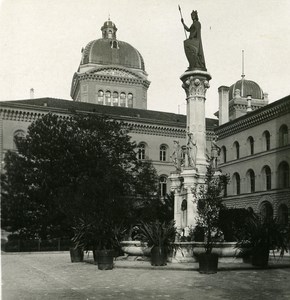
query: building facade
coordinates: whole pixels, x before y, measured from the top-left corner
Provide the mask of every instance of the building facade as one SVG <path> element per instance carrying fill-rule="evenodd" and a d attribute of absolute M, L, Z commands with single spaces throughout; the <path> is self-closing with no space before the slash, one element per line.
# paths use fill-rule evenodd
<path fill-rule="evenodd" d="M 117 28 L 111 20 L 105 22 L 101 29 L 102 37 L 88 43 L 82 51 L 80 64 L 72 79 L 71 94 L 73 101 L 50 98 L 30 99 L 0 102 L 1 129 L 0 144 L 0 151 L 2 166 L 5 153 L 9 150 L 16 150 L 13 137 L 17 135 L 25 136 L 29 125 L 38 118 L 49 112 L 61 115 L 68 115 L 76 112 L 81 113 L 89 113 L 108 116 L 121 121 L 129 128 L 132 139 L 138 146 L 136 155 L 142 160 L 151 160 L 160 178 L 161 194 L 163 196 L 170 191 L 169 180 L 170 173 L 175 170 L 171 155 L 174 150 L 174 141 L 178 141 L 183 148 L 186 144 L 186 116 L 184 115 L 147 110 L 147 93 L 150 83 L 147 79 L 148 75 L 145 70 L 145 64 L 140 52 L 128 43 L 117 40 Z M 206 119 L 207 142 L 209 147 L 214 135 L 214 130 L 218 124 L 216 119 Z"/>
<path fill-rule="evenodd" d="M 244 97 L 241 97 L 240 85 L 238 90 L 234 90 L 237 85 L 233 85 L 229 88 L 224 86 L 219 88 L 220 99 L 219 116 L 223 115 L 219 120 L 220 125 L 215 131 L 218 137 L 218 142 L 220 149 L 219 166 L 223 173 L 227 174 L 231 177 L 226 192 L 225 203 L 230 207 L 247 208 L 268 217 L 277 217 L 281 223 L 288 223 L 290 212 L 290 180 L 289 176 L 290 156 L 289 130 L 290 126 L 290 96 L 284 98 L 267 105 L 267 98 L 265 99 L 259 86 L 253 82 L 244 82 L 243 93 Z M 255 95 L 254 105 L 252 105 L 252 95 Z"/>
<path fill-rule="evenodd" d="M 174 151 L 174 144 L 177 140 L 181 146 L 186 148 L 186 115 L 147 110 L 147 91 L 150 85 L 145 68 L 145 64 L 140 52 L 128 43 L 117 40 L 117 28 L 111 20 L 105 22 L 101 29 L 102 37 L 88 43 L 82 51 L 80 64 L 72 79 L 71 94 L 73 101 L 51 98 L 42 98 L 0 102 L 0 155 L 2 172 L 5 153 L 9 150 L 17 150 L 14 143 L 14 136 L 25 136 L 29 124 L 49 112 L 64 116 L 76 113 L 105 115 L 123 122 L 130 131 L 131 138 L 138 146 L 136 154 L 140 160 L 151 160 L 160 178 L 161 196 L 170 191 L 169 176 L 175 169 L 171 156 Z M 229 87 L 223 85 L 219 89 L 219 104 L 218 119 L 206 118 L 206 147 L 209 154 L 211 152 L 212 142 L 217 135 L 220 154 L 218 161 L 219 168 L 231 177 L 224 200 L 227 206 L 251 209 L 256 212 L 279 217 L 282 222 L 289 222 L 290 206 L 290 181 L 289 177 L 290 155 L 290 96 L 269 104 L 267 95 L 255 81 L 246 80 L 243 74 L 241 79 Z"/>

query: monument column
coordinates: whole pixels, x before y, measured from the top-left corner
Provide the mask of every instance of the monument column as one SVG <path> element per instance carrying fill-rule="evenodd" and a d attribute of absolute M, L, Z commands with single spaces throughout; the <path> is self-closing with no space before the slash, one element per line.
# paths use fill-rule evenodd
<path fill-rule="evenodd" d="M 208 72 L 200 70 L 186 71 L 180 78 L 183 83 L 182 87 L 183 87 L 186 93 L 187 111 L 187 145 L 189 142 L 190 137 L 195 145 L 195 149 L 192 153 L 193 159 L 195 162 L 195 166 L 199 172 L 205 173 L 207 163 L 206 148 L 206 134 L 205 113 L 205 109 L 206 91 L 209 87 L 209 80 L 212 78 Z"/>
<path fill-rule="evenodd" d="M 181 19 L 185 32 L 189 32 L 189 36 L 184 42 L 184 51 L 189 64 L 187 71 L 181 75 L 182 85 L 186 93 L 187 111 L 186 138 L 185 156 L 176 156 L 176 153 L 180 153 L 177 142 L 175 153 L 176 160 L 179 164 L 175 163 L 176 171 L 171 174 L 172 189 L 175 191 L 175 205 L 174 218 L 179 232 L 183 234 L 196 226 L 196 217 L 197 213 L 196 202 L 196 191 L 205 183 L 205 179 L 209 157 L 206 148 L 206 130 L 205 107 L 206 92 L 209 87 L 209 83 L 211 76 L 207 71 L 203 51 L 201 35 L 201 24 L 200 24 L 197 11 L 193 10 L 191 14 L 192 21 L 192 25 L 189 27 L 185 24 L 183 18 Z"/>

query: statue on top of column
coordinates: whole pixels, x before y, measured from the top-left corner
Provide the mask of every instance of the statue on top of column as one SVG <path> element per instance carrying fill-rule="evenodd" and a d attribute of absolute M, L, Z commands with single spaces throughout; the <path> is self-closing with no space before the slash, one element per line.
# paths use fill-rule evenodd
<path fill-rule="evenodd" d="M 185 24 L 183 18 L 181 18 L 181 21 L 184 27 L 184 29 L 190 33 L 189 38 L 184 41 L 184 48 L 186 56 L 188 60 L 189 64 L 188 70 L 193 70 L 197 69 L 206 71 L 205 61 L 204 56 L 201 37 L 201 25 L 198 18 L 198 14 L 197 11 L 193 10 L 191 14 L 191 17 L 193 22 L 189 29 Z"/>

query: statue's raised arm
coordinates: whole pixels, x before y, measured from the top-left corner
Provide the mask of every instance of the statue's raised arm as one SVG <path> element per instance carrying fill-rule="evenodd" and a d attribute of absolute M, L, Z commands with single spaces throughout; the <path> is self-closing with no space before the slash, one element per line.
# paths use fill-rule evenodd
<path fill-rule="evenodd" d="M 185 25 L 183 18 L 181 18 L 181 21 L 185 30 L 189 32 L 190 32 L 189 38 L 184 41 L 184 48 L 186 56 L 188 60 L 189 64 L 188 70 L 202 70 L 206 71 L 205 61 L 204 56 L 201 37 L 201 25 L 199 21 L 197 11 L 192 10 L 191 17 L 193 22 L 191 26 L 189 27 Z"/>

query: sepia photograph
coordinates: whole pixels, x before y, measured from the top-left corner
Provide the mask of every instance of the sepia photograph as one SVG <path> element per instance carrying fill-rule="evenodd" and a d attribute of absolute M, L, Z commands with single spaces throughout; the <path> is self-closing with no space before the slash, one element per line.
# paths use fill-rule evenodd
<path fill-rule="evenodd" d="M 290 51 L 289 0 L 194 0 L 16 0 L 0 0 L 0 159 L 1 247 L 1 300 L 108 299 L 174 299 L 179 300 L 238 299 L 290 299 Z"/>

